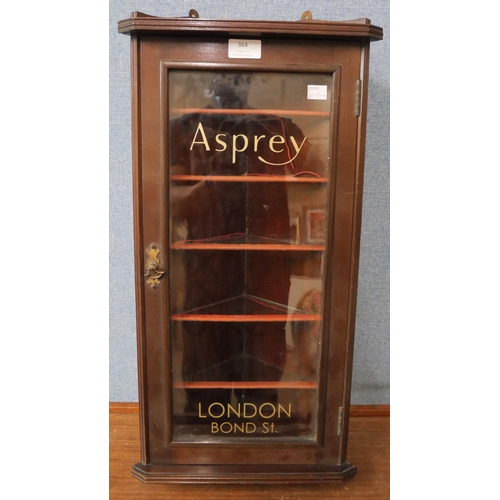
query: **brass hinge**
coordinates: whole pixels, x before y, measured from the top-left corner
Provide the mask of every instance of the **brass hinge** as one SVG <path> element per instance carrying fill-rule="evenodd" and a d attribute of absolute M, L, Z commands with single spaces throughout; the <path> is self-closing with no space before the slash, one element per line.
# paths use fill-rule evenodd
<path fill-rule="evenodd" d="M 358 79 L 356 82 L 355 87 L 354 111 L 355 116 L 360 116 L 361 96 L 361 80 Z"/>
<path fill-rule="evenodd" d="M 337 436 L 340 437 L 341 437 L 343 433 L 344 419 L 344 407 L 340 407 L 338 411 L 337 431 Z"/>

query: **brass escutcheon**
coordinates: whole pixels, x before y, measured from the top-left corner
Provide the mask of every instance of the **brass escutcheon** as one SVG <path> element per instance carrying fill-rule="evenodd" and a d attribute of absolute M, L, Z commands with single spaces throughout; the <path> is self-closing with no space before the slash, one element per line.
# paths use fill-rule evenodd
<path fill-rule="evenodd" d="M 144 276 L 148 278 L 146 282 L 150 285 L 152 289 L 156 289 L 160 283 L 159 279 L 163 276 L 164 272 L 160 267 L 160 263 L 158 257 L 160 250 L 153 243 L 146 251 L 148 258 L 146 264 L 146 273 Z"/>

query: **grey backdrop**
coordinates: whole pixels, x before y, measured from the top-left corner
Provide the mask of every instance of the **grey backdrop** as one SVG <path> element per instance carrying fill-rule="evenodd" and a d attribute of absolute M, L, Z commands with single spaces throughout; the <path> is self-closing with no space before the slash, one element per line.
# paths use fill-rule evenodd
<path fill-rule="evenodd" d="M 186 16 L 192 7 L 204 18 L 284 20 L 294 21 L 299 19 L 303 11 L 311 9 L 314 19 L 331 20 L 346 20 L 366 17 L 384 29 L 384 40 L 371 44 L 371 56 L 364 199 L 356 331 L 352 400 L 353 404 L 389 404 L 389 118 L 389 0 L 326 0 L 306 3 L 301 0 L 277 0 L 263 4 L 259 2 L 180 0 L 174 2 L 154 0 L 110 0 L 110 123 L 110 337 L 110 370 L 109 374 L 110 402 L 133 402 L 138 400 L 137 377 L 133 251 L 131 155 L 130 62 L 129 36 L 118 34 L 117 23 L 135 11 L 166 17 Z"/>

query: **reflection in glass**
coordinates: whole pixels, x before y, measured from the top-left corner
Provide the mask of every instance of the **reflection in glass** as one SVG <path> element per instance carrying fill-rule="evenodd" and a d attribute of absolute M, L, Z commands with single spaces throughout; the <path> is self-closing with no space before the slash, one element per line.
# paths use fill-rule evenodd
<path fill-rule="evenodd" d="M 211 441 L 295 438 L 299 440 L 316 438 L 317 396 L 321 341 L 324 252 L 326 241 L 329 169 L 330 100 L 307 100 L 307 84 L 321 85 L 331 95 L 331 75 L 302 75 L 274 73 L 224 72 L 170 70 L 169 75 L 169 112 L 170 298 L 172 346 L 174 441 Z"/>

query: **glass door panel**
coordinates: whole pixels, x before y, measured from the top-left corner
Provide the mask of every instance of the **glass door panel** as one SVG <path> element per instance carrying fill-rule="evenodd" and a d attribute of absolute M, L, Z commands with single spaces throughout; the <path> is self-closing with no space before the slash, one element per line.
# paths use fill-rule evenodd
<path fill-rule="evenodd" d="M 191 70 L 170 70 L 168 87 L 169 153 L 170 322 L 173 381 L 173 440 L 184 442 L 223 442 L 290 439 L 300 441 L 316 439 L 318 407 L 318 381 L 323 321 L 324 269 L 330 188 L 331 114 L 332 75 L 242 71 L 222 72 Z"/>

